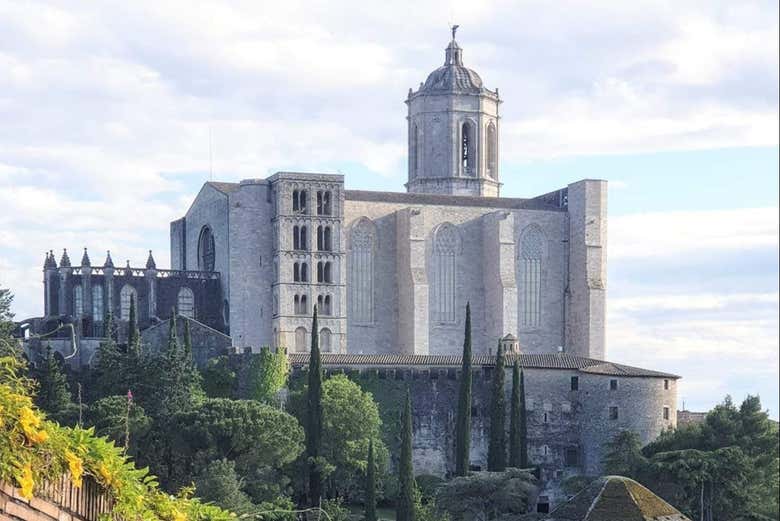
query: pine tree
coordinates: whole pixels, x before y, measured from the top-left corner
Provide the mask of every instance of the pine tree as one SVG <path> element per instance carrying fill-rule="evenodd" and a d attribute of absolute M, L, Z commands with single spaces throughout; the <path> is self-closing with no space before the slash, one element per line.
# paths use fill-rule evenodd
<path fill-rule="evenodd" d="M 366 492 L 364 506 L 365 508 L 364 521 L 377 521 L 376 500 L 376 471 L 374 459 L 373 438 L 369 442 L 367 461 Z"/>
<path fill-rule="evenodd" d="M 468 473 L 471 435 L 471 405 L 472 383 L 472 358 L 471 335 L 471 321 L 470 304 L 467 302 L 463 350 L 461 379 L 459 393 L 459 398 L 456 425 L 456 476 L 464 476 Z"/>
<path fill-rule="evenodd" d="M 526 404 L 524 380 L 524 374 L 521 369 L 519 379 L 519 447 L 519 468 L 527 468 L 529 464 L 528 457 L 527 417 L 525 404 Z"/>
<path fill-rule="evenodd" d="M 69 391 L 66 377 L 59 363 L 55 358 L 51 347 L 47 345 L 46 349 L 46 353 L 39 367 L 33 372 L 34 376 L 38 383 L 38 390 L 35 400 L 36 404 L 43 410 L 52 415 L 57 415 L 64 412 L 72 404 L 70 391 Z"/>
<path fill-rule="evenodd" d="M 97 388 L 97 392 L 100 397 L 104 397 L 118 394 L 122 394 L 126 391 L 124 379 L 127 376 L 125 364 L 125 357 L 119 348 L 116 342 L 116 330 L 112 314 L 109 312 L 106 317 L 105 328 L 105 340 L 101 342 L 97 350 L 95 370 L 95 383 Z"/>
<path fill-rule="evenodd" d="M 319 346 L 317 310 L 315 305 L 313 314 L 312 325 L 310 359 L 308 377 L 307 402 L 307 417 L 305 433 L 306 437 L 306 451 L 308 462 L 309 499 L 311 506 L 318 506 L 322 493 L 322 483 L 323 479 L 320 467 L 320 457 L 322 441 L 322 377 L 321 360 Z"/>
<path fill-rule="evenodd" d="M 493 395 L 491 405 L 491 417 L 490 434 L 488 452 L 488 471 L 503 472 L 506 468 L 506 443 L 505 420 L 505 390 L 504 386 L 505 378 L 505 357 L 499 342 L 496 359 L 495 370 L 493 380 Z"/>
<path fill-rule="evenodd" d="M 396 507 L 396 517 L 397 521 L 415 521 L 415 510 L 414 506 L 415 498 L 415 484 L 413 471 L 412 454 L 412 421 L 411 400 L 409 390 L 407 389 L 406 397 L 402 420 L 401 440 L 399 470 L 399 492 Z"/>
<path fill-rule="evenodd" d="M 509 456 L 509 467 L 520 467 L 520 430 L 519 426 L 521 405 L 520 400 L 520 365 L 519 360 L 516 360 L 513 367 L 512 378 L 512 384 L 510 410 Z"/>

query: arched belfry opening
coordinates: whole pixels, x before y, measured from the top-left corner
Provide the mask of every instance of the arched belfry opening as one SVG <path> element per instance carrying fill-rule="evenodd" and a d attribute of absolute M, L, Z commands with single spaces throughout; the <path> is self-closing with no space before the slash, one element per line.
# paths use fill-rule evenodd
<path fill-rule="evenodd" d="M 430 73 L 417 90 L 410 89 L 406 102 L 408 109 L 408 174 L 407 191 L 415 193 L 424 193 L 497 197 L 500 189 L 498 170 L 498 128 L 500 98 L 497 90 L 486 89 L 479 74 L 464 65 L 464 51 L 456 40 L 454 26 L 451 40 L 446 47 L 444 64 Z"/>

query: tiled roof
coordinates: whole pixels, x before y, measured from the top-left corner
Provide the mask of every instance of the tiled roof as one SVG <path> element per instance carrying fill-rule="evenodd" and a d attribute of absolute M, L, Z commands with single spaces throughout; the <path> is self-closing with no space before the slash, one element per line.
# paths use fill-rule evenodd
<path fill-rule="evenodd" d="M 631 521 L 690 521 L 689 519 L 661 498 L 634 480 L 619 476 L 605 476 L 597 479 L 569 500 L 553 510 L 545 519 L 552 521 Z"/>
<path fill-rule="evenodd" d="M 561 209 L 550 203 L 536 199 L 508 198 L 431 194 L 395 192 L 352 190 L 345 190 L 345 200 L 410 204 L 411 205 L 427 205 L 460 206 L 515 209 L 527 209 L 561 211 Z"/>
<path fill-rule="evenodd" d="M 637 376 L 671 378 L 680 378 L 676 375 L 644 369 L 561 353 L 506 355 L 507 366 L 511 366 L 519 358 L 521 366 L 525 368 L 578 370 L 586 373 L 630 377 Z M 458 355 L 413 355 L 391 354 L 347 354 L 323 353 L 321 357 L 323 366 L 432 366 L 459 367 L 462 363 L 462 357 Z M 475 355 L 473 359 L 473 366 L 495 366 L 495 355 Z M 299 366 L 307 364 L 309 360 L 309 353 L 290 353 L 289 358 L 292 365 Z"/>
<path fill-rule="evenodd" d="M 213 182 L 211 181 L 206 183 L 211 186 L 217 190 L 226 194 L 231 193 L 239 189 L 240 185 L 239 183 L 219 182 Z"/>

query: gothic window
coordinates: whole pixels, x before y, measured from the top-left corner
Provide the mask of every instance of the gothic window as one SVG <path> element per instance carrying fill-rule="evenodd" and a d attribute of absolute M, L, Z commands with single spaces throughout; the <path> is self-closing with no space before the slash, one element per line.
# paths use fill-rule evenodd
<path fill-rule="evenodd" d="M 317 305 L 318 313 L 324 316 L 332 316 L 331 295 L 319 295 L 317 301 Z"/>
<path fill-rule="evenodd" d="M 353 228 L 351 234 L 350 269 L 350 277 L 349 294 L 351 302 L 350 318 L 357 324 L 373 324 L 374 268 L 373 264 L 376 236 L 373 223 L 364 217 Z"/>
<path fill-rule="evenodd" d="M 293 228 L 293 250 L 307 250 L 307 227 L 303 225 L 300 226 L 296 225 Z"/>
<path fill-rule="evenodd" d="M 103 302 L 103 290 L 101 285 L 96 285 L 92 287 L 92 316 L 94 321 L 103 321 L 104 317 Z"/>
<path fill-rule="evenodd" d="M 306 328 L 302 327 L 298 327 L 295 331 L 295 352 L 306 352 L 306 340 L 307 332 Z"/>
<path fill-rule="evenodd" d="M 487 128 L 486 136 L 487 146 L 487 171 L 489 176 L 494 179 L 497 177 L 497 134 L 495 124 L 491 121 Z"/>
<path fill-rule="evenodd" d="M 131 302 L 135 301 L 136 309 L 136 316 L 138 316 L 137 299 L 137 292 L 132 286 L 125 284 L 120 291 L 120 319 L 124 321 L 128 321 L 130 312 Z"/>
<path fill-rule="evenodd" d="M 215 263 L 215 243 L 213 234 L 211 228 L 208 226 L 204 226 L 201 230 L 198 245 L 198 265 L 200 270 L 205 271 L 214 271 Z"/>
<path fill-rule="evenodd" d="M 434 285 L 433 289 L 434 319 L 436 323 L 454 323 L 456 319 L 456 281 L 457 257 L 460 247 L 460 239 L 457 228 L 452 223 L 444 223 L 435 230 L 433 249 L 433 277 Z"/>
<path fill-rule="evenodd" d="M 297 315 L 308 315 L 308 300 L 307 295 L 294 295 L 294 313 Z"/>
<path fill-rule="evenodd" d="M 194 319 L 195 317 L 194 295 L 191 289 L 183 286 L 178 292 L 177 303 L 177 313 L 185 317 Z"/>
<path fill-rule="evenodd" d="M 332 273 L 332 263 L 329 261 L 319 261 L 317 267 L 317 283 L 327 283 L 329 284 L 333 282 Z"/>
<path fill-rule="evenodd" d="M 327 216 L 332 215 L 331 192 L 329 191 L 317 191 L 317 215 L 325 215 Z"/>
<path fill-rule="evenodd" d="M 618 407 L 616 406 L 610 406 L 609 409 L 609 419 L 612 420 L 617 420 L 619 416 Z"/>
<path fill-rule="evenodd" d="M 306 213 L 307 201 L 307 190 L 293 190 L 292 197 L 293 213 L 304 214 Z"/>
<path fill-rule="evenodd" d="M 531 225 L 523 232 L 520 242 L 520 273 L 521 297 L 520 305 L 521 319 L 521 326 L 527 328 L 534 328 L 540 326 L 541 312 L 542 262 L 544 247 L 544 237 L 540 229 L 536 225 Z"/>
<path fill-rule="evenodd" d="M 319 340 L 320 342 L 320 348 L 322 352 L 332 352 L 332 333 L 328 328 L 324 328 L 320 330 Z"/>
<path fill-rule="evenodd" d="M 332 230 L 330 226 L 324 226 L 320 225 L 317 229 L 317 249 L 320 251 L 332 251 Z"/>
<path fill-rule="evenodd" d="M 77 285 L 73 287 L 74 305 L 74 317 L 79 318 L 82 316 L 84 311 L 83 306 L 83 290 L 81 285 Z"/>
<path fill-rule="evenodd" d="M 475 163 L 475 152 L 474 125 L 469 122 L 464 122 L 461 127 L 461 165 L 463 175 L 471 176 L 475 175 L 475 171 L 474 167 Z"/>

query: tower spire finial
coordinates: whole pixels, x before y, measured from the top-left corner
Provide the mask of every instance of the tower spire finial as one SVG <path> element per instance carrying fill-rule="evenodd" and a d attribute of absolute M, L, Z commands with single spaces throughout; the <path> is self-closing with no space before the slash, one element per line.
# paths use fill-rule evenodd
<path fill-rule="evenodd" d="M 452 40 L 455 40 L 456 36 L 456 32 L 459 27 L 459 25 L 457 24 L 455 24 L 451 26 L 452 38 Z"/>

